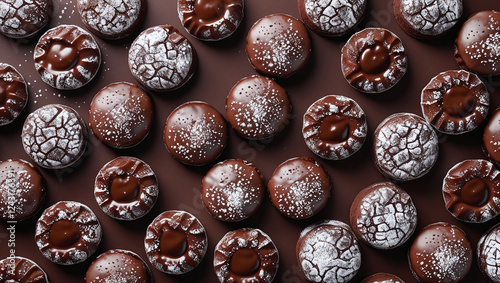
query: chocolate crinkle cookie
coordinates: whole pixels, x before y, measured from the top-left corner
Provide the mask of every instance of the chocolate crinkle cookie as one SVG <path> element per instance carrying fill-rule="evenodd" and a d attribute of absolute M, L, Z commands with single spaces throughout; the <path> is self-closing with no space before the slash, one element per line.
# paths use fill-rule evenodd
<path fill-rule="evenodd" d="M 164 92 L 171 91 L 180 87 L 186 83 L 192 76 L 197 66 L 197 56 L 194 48 L 186 38 L 176 29 L 170 25 L 163 25 L 149 28 L 144 31 L 135 39 L 130 48 L 128 56 L 128 62 L 131 73 L 143 86 L 152 91 Z"/>
<path fill-rule="evenodd" d="M 345 34 L 355 27 L 363 17 L 366 8 L 367 0 L 299 0 L 297 2 L 299 12 L 302 19 L 308 28 L 321 35 L 328 36 L 341 36 Z"/>
<path fill-rule="evenodd" d="M 0 0 L 0 33 L 11 38 L 24 38 L 32 36 L 46 26 L 50 19 L 53 7 L 52 0 Z"/>
<path fill-rule="evenodd" d="M 296 254 L 300 269 L 306 278 L 311 282 L 338 283 L 344 283 L 350 281 L 356 274 L 360 268 L 361 264 L 361 252 L 356 237 L 349 226 L 342 222 L 335 220 L 328 220 L 323 222 L 306 227 L 300 234 L 296 247 Z"/>
<path fill-rule="evenodd" d="M 105 39 L 118 39 L 126 37 L 136 30 L 140 25 L 145 17 L 147 6 L 147 0 L 78 0 L 77 5 L 78 11 L 85 26 L 93 33 Z"/>
<path fill-rule="evenodd" d="M 439 147 L 437 135 L 431 126 L 422 118 L 414 114 L 408 113 L 397 113 L 390 116 L 380 123 L 374 133 L 373 146 L 373 155 L 375 160 L 375 164 L 381 173 L 393 179 L 400 181 L 407 181 L 417 179 L 428 173 L 435 163 L 438 156 Z"/>
<path fill-rule="evenodd" d="M 38 109 L 31 113 L 26 119 L 21 133 L 22 143 L 25 151 L 39 166 L 50 169 L 58 169 L 70 166 L 78 160 L 83 154 L 86 147 L 87 139 L 87 129 L 85 123 L 79 114 L 73 109 L 67 106 L 60 104 L 49 104 Z"/>
<path fill-rule="evenodd" d="M 396 0 L 393 2 L 395 16 L 398 23 L 404 31 L 415 38 L 426 39 L 436 38 L 441 36 L 453 27 L 459 20 L 463 12 L 463 7 L 462 0 L 435 0 L 431 1 L 425 0 Z"/>

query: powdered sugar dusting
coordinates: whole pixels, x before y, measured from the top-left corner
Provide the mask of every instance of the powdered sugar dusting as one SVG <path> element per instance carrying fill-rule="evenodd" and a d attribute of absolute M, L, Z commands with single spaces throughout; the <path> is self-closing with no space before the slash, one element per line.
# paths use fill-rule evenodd
<path fill-rule="evenodd" d="M 262 18 L 252 27 L 247 38 L 247 45 L 246 49 L 252 64 L 259 70 L 270 76 L 287 77 L 301 69 L 310 57 L 310 41 L 309 36 L 302 23 L 288 15 L 276 14 Z"/>
<path fill-rule="evenodd" d="M 329 220 L 321 223 L 309 226 L 301 232 L 297 246 L 299 249 L 297 255 L 300 267 L 307 279 L 313 282 L 335 282 L 342 283 L 347 282 L 353 278 L 359 269 L 361 264 L 361 253 L 356 238 L 348 225 L 342 222 L 334 220 Z"/>
<path fill-rule="evenodd" d="M 45 210 L 36 224 L 35 239 L 37 245 L 43 255 L 48 259 L 55 263 L 65 265 L 70 265 L 79 263 L 85 260 L 95 252 L 101 240 L 102 234 L 101 226 L 96 216 L 86 205 L 73 201 L 60 201 Z M 71 247 L 67 249 L 55 248 L 50 245 L 49 238 L 52 224 L 62 220 L 70 221 L 78 225 L 80 237 L 75 247 Z"/>
<path fill-rule="evenodd" d="M 0 282 L 27 282 L 48 283 L 47 274 L 42 270 L 40 266 L 33 261 L 27 258 L 16 256 L 13 258 L 11 257 L 0 260 Z M 14 264 L 11 262 L 14 261 Z"/>
<path fill-rule="evenodd" d="M 238 221 L 249 217 L 260 205 L 263 199 L 264 187 L 261 176 L 253 166 L 244 162 L 237 160 L 228 160 L 214 166 L 203 179 L 202 188 L 203 199 L 206 206 L 213 215 L 219 219 L 227 221 Z"/>
<path fill-rule="evenodd" d="M 128 60 L 130 69 L 134 77 L 146 87 L 153 90 L 160 91 L 167 91 L 172 90 L 181 86 L 192 76 L 195 53 L 194 49 L 184 36 L 171 26 L 166 25 L 153 27 L 146 30 L 139 35 L 132 44 L 129 51 Z"/>
<path fill-rule="evenodd" d="M 412 234 L 416 228 L 417 220 L 417 212 L 409 194 L 389 183 L 380 183 L 373 186 L 371 191 L 368 193 L 356 204 L 359 210 L 359 215 L 355 220 L 355 225 L 360 234 L 362 239 L 375 248 L 386 249 L 394 248 L 404 243 Z"/>
<path fill-rule="evenodd" d="M 414 114 L 406 113 L 398 113 L 390 116 L 383 121 L 377 128 L 375 132 L 374 143 L 375 162 L 380 171 L 386 175 L 394 179 L 404 181 L 412 180 L 420 177 L 426 174 L 432 167 L 437 160 L 438 152 L 438 139 L 436 134 L 430 125 L 422 118 Z"/>
<path fill-rule="evenodd" d="M 290 110 L 290 104 L 284 89 L 271 79 L 260 76 L 256 76 L 243 79 L 234 86 L 228 97 L 227 111 L 229 120 L 240 134 L 248 138 L 268 138 L 275 134 L 285 126 Z"/>
<path fill-rule="evenodd" d="M 116 37 L 125 33 L 139 20 L 140 12 L 145 8 L 142 7 L 143 1 L 139 0 L 106 0 L 102 1 L 88 0 L 78 0 L 78 9 L 85 24 L 89 26 L 93 29 L 107 36 Z"/>
<path fill-rule="evenodd" d="M 499 66 L 500 58 L 500 22 L 493 15 L 489 15 L 488 18 L 487 26 L 483 27 L 486 32 L 487 36 L 486 38 L 476 41 L 469 45 L 465 49 L 465 53 L 470 56 L 471 60 L 476 60 L 479 64 L 484 65 L 491 66 L 491 71 L 495 73 L 500 72 Z M 469 33 L 468 38 L 475 35 Z"/>
<path fill-rule="evenodd" d="M 462 0 L 402 0 L 401 7 L 402 11 L 401 11 L 404 18 L 411 26 L 414 29 L 425 35 L 434 36 L 441 35 L 455 25 L 461 16 L 463 11 L 462 4 Z"/>
<path fill-rule="evenodd" d="M 82 155 L 86 145 L 86 136 L 87 132 L 84 122 L 77 112 L 71 108 L 60 104 L 51 104 L 38 109 L 30 114 L 26 120 L 23 127 L 22 138 L 23 147 L 27 154 L 39 165 L 46 168 L 56 169 L 66 167 L 72 164 Z"/>
<path fill-rule="evenodd" d="M 304 3 L 306 13 L 310 20 L 325 33 L 336 35 L 342 35 L 355 26 L 363 14 L 366 4 L 366 0 L 305 0 Z"/>
<path fill-rule="evenodd" d="M 489 232 L 482 236 L 478 244 L 478 253 L 477 251 L 479 265 L 485 276 L 489 278 L 493 282 L 500 282 L 500 226 L 496 225 Z"/>
<path fill-rule="evenodd" d="M 1 33 L 10 37 L 18 38 L 27 37 L 34 34 L 45 26 L 49 22 L 50 14 L 51 0 L 4 0 L 0 2 L 0 31 Z"/>

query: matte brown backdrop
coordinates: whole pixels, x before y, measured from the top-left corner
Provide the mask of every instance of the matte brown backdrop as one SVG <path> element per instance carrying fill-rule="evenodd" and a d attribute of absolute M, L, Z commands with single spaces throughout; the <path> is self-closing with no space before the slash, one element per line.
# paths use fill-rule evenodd
<path fill-rule="evenodd" d="M 365 18 L 357 29 L 372 26 L 386 27 L 401 37 L 409 58 L 409 70 L 397 86 L 386 93 L 377 95 L 363 94 L 350 87 L 340 72 L 340 49 L 348 37 L 327 38 L 311 33 L 313 43 L 312 58 L 304 70 L 291 78 L 277 81 L 288 91 L 293 108 L 293 113 L 289 124 L 283 132 L 267 142 L 247 142 L 230 129 L 229 145 L 217 162 L 229 158 L 242 158 L 254 163 L 268 180 L 276 167 L 286 159 L 297 156 L 308 156 L 317 159 L 332 177 L 333 185 L 332 195 L 325 209 L 318 215 L 309 220 L 299 221 L 288 219 L 280 215 L 266 199 L 256 215 L 245 221 L 237 223 L 224 223 L 213 219 L 201 203 L 200 190 L 201 179 L 210 166 L 194 167 L 182 165 L 170 156 L 163 143 L 162 131 L 166 118 L 175 107 L 186 101 L 201 100 L 208 102 L 224 114 L 226 97 L 230 89 L 239 79 L 256 73 L 249 63 L 244 50 L 246 35 L 252 24 L 259 18 L 272 13 L 286 13 L 299 18 L 295 0 L 247 0 L 245 4 L 245 17 L 239 29 L 229 38 L 220 42 L 204 42 L 194 39 L 183 29 L 177 16 L 175 0 L 149 0 L 147 18 L 141 29 L 160 24 L 171 24 L 181 31 L 195 47 L 199 56 L 199 66 L 194 77 L 181 89 L 173 93 L 151 93 L 155 108 L 155 123 L 148 137 L 139 145 L 129 150 L 116 150 L 103 145 L 91 135 L 85 155 L 76 165 L 61 171 L 41 170 L 47 184 L 48 194 L 44 209 L 60 200 L 75 200 L 87 204 L 97 215 L 103 227 L 104 235 L 98 251 L 89 260 L 74 266 L 58 266 L 45 259 L 38 250 L 33 239 L 35 222 L 40 214 L 16 225 L 16 254 L 35 260 L 48 274 L 51 282 L 82 282 L 87 268 L 97 255 L 109 249 L 119 248 L 133 250 L 146 260 L 143 244 L 146 226 L 162 211 L 170 209 L 183 209 L 197 216 L 206 228 L 209 240 L 208 253 L 197 269 L 187 275 L 171 276 L 152 269 L 155 282 L 218 282 L 212 267 L 213 251 L 216 244 L 227 231 L 243 227 L 258 227 L 270 235 L 280 252 L 280 268 L 274 282 L 298 283 L 306 281 L 299 272 L 295 254 L 295 245 L 301 230 L 310 224 L 325 219 L 335 219 L 348 222 L 349 208 L 358 191 L 371 184 L 385 180 L 372 163 L 370 148 L 374 129 L 388 115 L 398 112 L 410 112 L 422 115 L 419 103 L 421 90 L 433 76 L 443 71 L 458 68 L 453 56 L 453 43 L 458 27 L 441 39 L 425 41 L 410 38 L 397 24 L 392 13 L 392 0 L 369 0 Z M 62 103 L 77 109 L 85 121 L 89 122 L 89 102 L 102 87 L 117 81 L 135 82 L 128 69 L 127 62 L 128 47 L 138 33 L 120 41 L 108 41 L 97 38 L 103 55 L 103 63 L 98 74 L 90 84 L 79 90 L 62 92 L 45 85 L 33 67 L 32 51 L 38 38 L 30 40 L 12 40 L 0 35 L 0 61 L 11 64 L 21 72 L 29 83 L 30 100 L 26 111 L 12 124 L 0 128 L 0 160 L 11 158 L 29 159 L 22 149 L 20 135 L 23 121 L 30 112 L 48 103 Z M 308 150 L 301 135 L 302 116 L 310 104 L 328 94 L 342 94 L 355 99 L 365 111 L 369 126 L 369 136 L 361 151 L 344 161 L 329 161 L 320 159 Z M 106 162 L 120 155 L 136 156 L 150 164 L 158 177 L 161 196 L 152 211 L 142 219 L 130 222 L 113 220 L 100 210 L 93 196 L 93 182 L 98 171 Z M 398 184 L 412 196 L 418 211 L 418 230 L 430 223 L 444 221 L 456 224 L 464 230 L 475 249 L 480 236 L 498 221 L 498 217 L 484 224 L 468 224 L 457 221 L 445 209 L 441 193 L 442 180 L 449 168 L 464 159 L 485 157 L 481 150 L 482 127 L 471 133 L 459 136 L 441 136 L 439 159 L 430 173 L 418 180 Z M 389 251 L 376 250 L 361 243 L 362 268 L 352 282 L 358 282 L 375 272 L 389 272 L 397 275 L 407 282 L 415 282 L 408 267 L 407 252 L 414 235 L 405 245 Z M 75 1 L 54 0 L 54 13 L 50 27 L 60 24 L 74 24 L 83 26 L 75 7 Z M 464 16 L 458 26 L 472 13 L 482 10 L 500 9 L 500 0 L 464 0 Z M 490 113 L 500 105 L 499 93 L 500 83 L 490 81 L 491 101 Z M 6 223 L 0 223 L 0 258 L 8 256 Z M 483 282 L 475 259 L 465 282 Z"/>

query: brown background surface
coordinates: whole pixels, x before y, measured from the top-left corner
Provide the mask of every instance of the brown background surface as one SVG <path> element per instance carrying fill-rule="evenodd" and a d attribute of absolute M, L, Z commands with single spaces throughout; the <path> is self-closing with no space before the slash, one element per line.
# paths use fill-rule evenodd
<path fill-rule="evenodd" d="M 162 211 L 170 209 L 183 209 L 197 216 L 206 228 L 209 240 L 208 253 L 197 269 L 187 275 L 171 276 L 152 268 L 155 282 L 217 282 L 212 266 L 214 247 L 224 234 L 230 230 L 245 227 L 258 227 L 270 235 L 280 252 L 280 268 L 274 282 L 298 283 L 306 281 L 299 272 L 295 254 L 295 245 L 301 230 L 310 224 L 325 219 L 335 219 L 348 222 L 349 207 L 357 192 L 371 184 L 385 179 L 373 166 L 370 146 L 374 129 L 388 115 L 398 112 L 412 112 L 420 115 L 420 91 L 432 77 L 443 71 L 458 68 L 453 56 L 453 41 L 462 22 L 475 11 L 500 9 L 500 0 L 464 0 L 464 15 L 461 22 L 445 38 L 429 41 L 416 40 L 404 33 L 394 20 L 391 0 L 370 0 L 364 19 L 358 27 L 379 26 L 388 28 L 401 37 L 409 58 L 409 70 L 397 86 L 386 93 L 378 95 L 363 94 L 350 87 L 340 72 L 340 49 L 348 37 L 327 38 L 311 33 L 313 44 L 312 57 L 305 69 L 294 77 L 278 81 L 288 92 L 293 108 L 293 114 L 286 129 L 271 140 L 263 142 L 249 142 L 241 138 L 231 128 L 229 145 L 217 162 L 229 158 L 242 158 L 254 163 L 268 180 L 276 167 L 286 159 L 297 156 L 311 156 L 325 166 L 333 181 L 332 195 L 325 209 L 318 215 L 309 220 L 299 221 L 288 219 L 280 215 L 266 199 L 256 215 L 245 221 L 237 223 L 224 223 L 213 219 L 201 203 L 200 190 L 201 179 L 210 166 L 194 167 L 182 165 L 171 157 L 163 145 L 162 131 L 166 118 L 175 107 L 186 101 L 201 100 L 208 102 L 224 114 L 225 99 L 230 89 L 239 79 L 256 73 L 248 62 L 244 49 L 246 34 L 256 20 L 268 14 L 281 12 L 299 17 L 295 0 L 247 0 L 245 4 L 245 18 L 238 30 L 228 39 L 218 42 L 202 42 L 191 37 L 182 27 L 176 13 L 176 0 L 149 0 L 147 18 L 141 29 L 160 24 L 171 24 L 187 36 L 199 54 L 199 66 L 195 75 L 184 87 L 173 93 L 151 94 L 155 107 L 155 123 L 148 137 L 139 145 L 129 150 L 115 150 L 104 145 L 91 135 L 84 158 L 69 168 L 57 171 L 41 170 L 47 182 L 48 194 L 44 209 L 60 200 L 73 200 L 85 203 L 96 213 L 103 227 L 104 235 L 99 249 L 89 260 L 74 266 L 58 266 L 45 259 L 38 250 L 33 239 L 36 220 L 40 214 L 16 225 L 16 254 L 35 260 L 48 274 L 51 282 L 82 282 L 87 268 L 97 255 L 109 249 L 119 248 L 133 250 L 146 260 L 143 244 L 146 226 Z M 85 121 L 89 121 L 88 107 L 91 99 L 101 88 L 113 82 L 122 81 L 135 82 L 127 67 L 127 51 L 137 33 L 121 41 L 107 41 L 97 38 L 103 55 L 103 63 L 98 74 L 90 84 L 78 90 L 61 92 L 45 85 L 33 67 L 32 51 L 39 35 L 33 40 L 12 40 L 0 35 L 0 61 L 11 64 L 21 72 L 29 83 L 30 100 L 26 110 L 13 124 L 0 128 L 0 160 L 11 158 L 29 159 L 22 149 L 20 135 L 23 121 L 30 112 L 48 103 L 63 103 L 78 110 Z M 342 94 L 355 99 L 366 112 L 369 128 L 369 136 L 361 151 L 344 161 L 329 161 L 320 159 L 308 150 L 301 135 L 302 116 L 309 105 L 326 94 Z M 142 219 L 130 222 L 113 220 L 100 210 L 93 196 L 93 182 L 98 171 L 106 162 L 120 155 L 129 155 L 139 157 L 151 165 L 159 180 L 160 196 L 152 211 Z M 481 136 L 483 129 L 479 128 L 471 133 L 459 136 L 440 135 L 440 148 L 439 159 L 430 173 L 418 180 L 398 184 L 412 196 L 418 211 L 418 230 L 433 222 L 444 221 L 458 225 L 466 232 L 474 248 L 481 235 L 498 221 L 498 217 L 484 224 L 468 224 L 457 221 L 445 209 L 441 194 L 442 180 L 449 168 L 464 159 L 485 157 L 481 150 Z M 407 251 L 414 236 L 404 245 L 391 251 L 376 250 L 361 243 L 362 268 L 352 282 L 358 282 L 375 272 L 389 272 L 397 275 L 407 282 L 415 282 L 408 267 Z M 83 26 L 75 7 L 75 1 L 54 0 L 54 14 L 49 27 L 69 23 Z M 490 113 L 500 105 L 500 83 L 490 81 L 491 101 Z M 6 223 L 0 223 L 0 258 L 8 256 Z M 475 260 L 465 282 L 483 282 Z"/>

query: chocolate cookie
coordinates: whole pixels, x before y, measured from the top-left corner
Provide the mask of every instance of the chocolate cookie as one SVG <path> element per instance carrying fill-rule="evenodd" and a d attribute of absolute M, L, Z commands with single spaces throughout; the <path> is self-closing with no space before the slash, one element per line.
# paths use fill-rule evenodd
<path fill-rule="evenodd" d="M 133 157 L 122 157 L 124 156 L 113 159 L 103 166 L 96 177 L 94 189 L 94 196 L 101 209 L 109 216 L 121 220 L 135 220 L 147 214 L 155 204 L 159 193 L 158 184 L 156 176 L 150 166 L 143 161 Z"/>
<path fill-rule="evenodd" d="M 330 177 L 320 164 L 308 157 L 296 157 L 288 160 L 280 164 L 275 170 L 268 183 L 268 188 L 273 206 L 281 213 L 286 216 L 295 219 L 305 219 L 313 216 L 323 209 L 327 202 L 330 195 L 331 185 Z"/>
<path fill-rule="evenodd" d="M 67 265 L 73 265 L 84 261 L 96 251 L 102 236 L 102 228 L 95 214 L 86 205 L 73 201 L 60 201 L 45 210 L 39 219 L 36 224 L 35 239 L 37 245 L 42 254 L 48 259 L 56 264 Z"/>
<path fill-rule="evenodd" d="M 395 17 L 398 23 L 404 31 L 415 38 L 424 39 L 428 39 L 440 37 L 454 26 L 460 18 L 463 12 L 462 0 L 437 0 L 433 1 L 419 0 L 394 0 L 393 4 Z"/>
<path fill-rule="evenodd" d="M 323 158 L 331 160 L 339 160 L 347 158 L 359 150 L 364 143 L 367 133 L 367 125 L 365 113 L 361 108 L 353 99 L 339 95 L 330 95 L 322 98 L 313 103 L 304 114 L 302 132 L 306 144 L 313 153 Z"/>
<path fill-rule="evenodd" d="M 481 237 L 477 246 L 477 256 L 479 267 L 484 277 L 490 282 L 496 283 L 500 282 L 500 262 L 498 259 L 498 255 L 500 252 L 500 225 L 496 225 Z"/>
<path fill-rule="evenodd" d="M 29 162 L 19 159 L 9 159 L 0 163 L 0 203 L 5 205 L 0 205 L 0 219 L 6 221 L 20 221 L 30 217 L 37 213 L 41 208 L 45 200 L 46 192 L 43 179 L 38 170 Z"/>
<path fill-rule="evenodd" d="M 33 261 L 27 258 L 17 256 L 15 257 L 10 257 L 0 260 L 0 282 L 11 283 L 19 282 L 22 283 L 49 283 L 47 275 L 41 267 Z"/>
<path fill-rule="evenodd" d="M 215 248 L 214 257 L 214 266 L 215 272 L 220 282 L 251 282 L 268 283 L 272 282 L 277 272 L 279 264 L 279 255 L 278 250 L 269 236 L 259 229 L 245 228 L 229 232 L 219 241 Z"/>
<path fill-rule="evenodd" d="M 351 226 L 356 236 L 367 244 L 375 248 L 384 249 L 390 249 L 395 248 L 405 243 L 413 233 L 417 224 L 417 212 L 410 195 L 400 188 L 392 183 L 388 182 L 382 182 L 371 185 L 358 193 L 353 202 L 350 209 L 350 220 Z"/>
<path fill-rule="evenodd" d="M 341 68 L 344 76 L 351 86 L 360 91 L 366 93 L 380 93 L 388 90 L 394 86 L 404 75 L 407 69 L 407 58 L 405 49 L 399 37 L 387 29 L 381 28 L 366 28 L 352 36 L 344 46 L 341 52 Z"/>
<path fill-rule="evenodd" d="M 409 250 L 408 257 L 411 270 L 416 279 L 422 282 L 448 282 L 453 283 L 461 281 L 467 274 L 470 269 L 472 261 L 472 252 L 470 244 L 466 236 L 462 230 L 456 226 L 443 222 L 429 225 L 422 229 L 415 239 Z"/>
<path fill-rule="evenodd" d="M 310 58 L 311 48 L 311 41 L 306 27 L 298 20 L 286 14 L 272 14 L 259 19 L 250 29 L 247 37 L 246 52 L 250 62 L 255 69 L 261 73 L 267 76 L 286 78 L 300 71 L 306 64 Z"/>
<path fill-rule="evenodd" d="M 197 56 L 194 48 L 187 39 L 172 26 L 168 25 L 162 25 L 148 28 L 144 31 L 135 39 L 130 48 L 128 56 L 128 65 L 133 76 L 146 88 L 153 91 L 163 92 L 175 90 L 183 85 L 192 77 L 197 65 Z"/>
<path fill-rule="evenodd" d="M 251 76 L 242 79 L 234 85 L 229 94 L 226 101 L 226 113 L 228 121 L 235 130 L 242 136 L 248 139 L 265 139 L 274 135 L 283 129 L 287 125 L 291 110 L 291 106 L 286 91 L 272 79 L 262 76 Z"/>
<path fill-rule="evenodd" d="M 492 115 L 489 121 L 484 130 L 483 137 L 483 150 L 490 160 L 498 165 L 500 164 L 500 129 L 498 126 L 500 123 L 500 108 L 497 108 Z"/>
<path fill-rule="evenodd" d="M 335 220 L 326 220 L 326 221 L 306 227 L 300 234 L 296 247 L 296 254 L 300 270 L 309 281 L 314 282 L 335 282 L 342 283 L 350 281 L 360 269 L 361 263 L 361 254 L 356 237 L 349 226 L 342 222 Z"/>
<path fill-rule="evenodd" d="M 111 84 L 100 90 L 93 99 L 90 106 L 90 126 L 94 134 L 99 140 L 108 145 L 115 148 L 127 148 L 132 147 L 140 143 L 148 134 L 153 122 L 153 105 L 151 100 L 147 94 L 134 84 L 123 82 Z"/>
<path fill-rule="evenodd" d="M 97 257 L 87 270 L 85 277 L 85 283 L 98 283 L 105 282 L 110 283 L 114 282 L 141 283 L 152 283 L 153 281 L 150 269 L 141 257 L 135 253 L 127 250 L 113 249 L 115 250 L 109 250 Z"/>
<path fill-rule="evenodd" d="M 500 213 L 500 173 L 490 161 L 478 159 L 466 160 L 459 163 L 450 169 L 444 179 L 442 188 L 445 205 L 449 212 L 456 218 L 465 222 L 479 223 L 488 221 Z"/>
<path fill-rule="evenodd" d="M 172 274 L 183 274 L 191 271 L 200 263 L 206 254 L 208 243 L 207 235 L 203 226 L 199 220 L 191 214 L 184 211 L 170 210 L 162 213 L 154 219 L 152 223 L 148 226 L 144 243 L 147 256 L 152 265 L 159 270 L 165 273 Z"/>
<path fill-rule="evenodd" d="M 216 109 L 204 102 L 195 101 L 185 103 L 174 109 L 167 119 L 164 131 L 164 139 L 167 149 L 174 158 L 188 165 L 205 165 L 215 160 L 223 151 L 227 143 L 228 136 L 226 123 L 223 117 Z"/>
<path fill-rule="evenodd" d="M 213 41 L 224 39 L 232 34 L 239 26 L 243 18 L 244 0 L 177 0 L 177 8 L 179 19 L 187 31 L 192 35 L 200 40 Z"/>
<path fill-rule="evenodd" d="M 83 22 L 90 31 L 100 37 L 107 39 L 118 39 L 126 37 L 136 30 L 141 24 L 146 15 L 147 7 L 147 0 L 124 0 L 112 1 L 90 0 L 77 0 L 77 8 Z"/>
<path fill-rule="evenodd" d="M 449 70 L 441 73 L 434 77 L 424 88 L 421 95 L 421 105 L 424 118 L 439 131 L 448 134 L 462 134 L 473 130 L 483 122 L 488 112 L 489 106 L 489 94 L 485 85 L 475 74 L 466 71 L 462 71 Z"/>
<path fill-rule="evenodd" d="M 404 281 L 398 277 L 394 275 L 386 273 L 377 273 L 364 279 L 361 283 L 404 283 Z"/>
<path fill-rule="evenodd" d="M 92 35 L 80 27 L 72 25 L 60 25 L 47 31 L 39 40 L 35 47 L 34 56 L 35 67 L 40 75 L 42 80 L 49 85 L 57 89 L 64 90 L 71 90 L 80 88 L 90 82 L 97 73 L 101 63 L 101 53 L 98 45 Z"/>
<path fill-rule="evenodd" d="M 52 0 L 20 0 L 16 1 L 8 0 L 0 0 L 0 33 L 11 38 L 23 38 L 32 36 L 46 26 L 51 16 L 53 7 Z"/>
<path fill-rule="evenodd" d="M 455 58 L 457 62 L 462 69 L 468 70 L 483 76 L 494 76 L 500 74 L 500 54 L 498 51 L 500 48 L 500 40 L 497 39 L 500 37 L 500 12 L 494 11 L 481 11 L 471 16 L 463 25 L 455 42 Z"/>
<path fill-rule="evenodd" d="M 4 63 L 0 63 L 0 126 L 9 124 L 17 118 L 26 106 L 28 99 L 28 90 L 26 82 L 20 73 L 12 66 Z"/>
<path fill-rule="evenodd" d="M 216 218 L 223 221 L 240 221 L 249 217 L 257 211 L 263 200 L 265 192 L 264 178 L 254 165 L 241 159 L 230 159 L 217 164 L 209 170 L 202 180 L 202 199 L 209 212 Z"/>
<path fill-rule="evenodd" d="M 83 120 L 79 114 L 73 109 L 67 106 L 60 104 L 50 104 L 42 107 L 31 113 L 26 119 L 23 127 L 21 136 L 23 145 L 25 151 L 39 166 L 50 169 L 58 169 L 70 166 L 79 159 L 84 152 L 86 147 L 87 137 L 87 129 Z"/>
<path fill-rule="evenodd" d="M 417 179 L 428 173 L 435 163 L 438 156 L 438 138 L 432 127 L 422 118 L 414 114 L 408 113 L 397 113 L 388 117 L 383 121 L 379 125 L 375 131 L 373 142 L 373 155 L 375 160 L 375 164 L 381 173 L 393 179 L 400 181 L 407 181 Z"/>
<path fill-rule="evenodd" d="M 319 0 L 298 0 L 297 3 L 299 13 L 303 21 L 307 26 L 308 28 L 321 35 L 328 36 L 342 36 L 354 28 L 362 18 L 364 14 L 367 2 L 366 0 L 329 0 L 325 1 Z"/>

